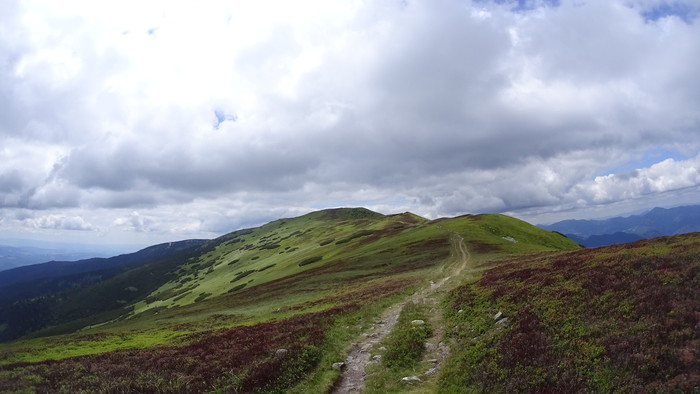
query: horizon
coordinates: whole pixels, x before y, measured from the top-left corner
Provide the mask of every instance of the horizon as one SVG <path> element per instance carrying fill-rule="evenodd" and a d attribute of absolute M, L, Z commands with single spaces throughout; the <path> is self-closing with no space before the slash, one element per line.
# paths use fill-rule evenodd
<path fill-rule="evenodd" d="M 257 224 L 244 227 L 235 228 L 223 233 L 215 235 L 210 238 L 182 238 L 164 239 L 150 243 L 138 244 L 100 243 L 89 242 L 85 243 L 75 242 L 63 242 L 50 239 L 16 238 L 0 238 L 0 246 L 19 247 L 27 247 L 50 250 L 51 248 L 62 249 L 66 251 L 75 251 L 109 253 L 114 250 L 116 254 L 131 253 L 153 246 L 166 243 L 183 241 L 191 239 L 202 239 L 211 240 L 239 230 L 250 228 L 256 228 L 276 220 L 294 218 L 292 217 L 279 217 Z M 671 207 L 655 207 L 643 209 L 618 215 L 602 217 L 595 217 L 583 219 L 567 218 L 548 223 L 535 223 L 519 218 L 535 226 L 545 226 L 566 220 L 604 220 L 617 217 L 627 217 L 643 215 L 656 208 L 669 209 L 698 205 L 696 204 L 682 204 Z M 367 208 L 365 207 L 344 207 L 332 207 L 309 211 L 293 217 L 302 216 L 309 213 L 324 210 L 340 208 Z M 447 218 L 470 214 L 474 215 L 483 214 L 492 214 L 485 212 L 473 212 L 469 213 L 458 214 L 451 217 L 425 218 L 431 220 L 443 218 Z M 391 213 L 377 212 L 385 215 L 393 215 L 407 212 L 417 214 L 413 212 L 405 211 L 403 212 L 389 212 Z M 506 213 L 501 213 L 510 216 Z"/>
<path fill-rule="evenodd" d="M 472 213 L 502 213 L 534 224 L 621 216 L 656 208 L 700 203 L 700 85 L 695 83 L 700 65 L 700 6 L 695 0 L 677 0 L 672 5 L 656 0 L 479 0 L 395 1 L 376 3 L 338 1 L 171 3 L 10 1 L 0 4 L 0 79 L 6 93 L 0 99 L 0 237 L 91 244 L 151 245 L 181 239 L 211 239 L 228 232 L 330 207 L 355 206 L 386 214 L 409 211 L 429 219 Z"/>

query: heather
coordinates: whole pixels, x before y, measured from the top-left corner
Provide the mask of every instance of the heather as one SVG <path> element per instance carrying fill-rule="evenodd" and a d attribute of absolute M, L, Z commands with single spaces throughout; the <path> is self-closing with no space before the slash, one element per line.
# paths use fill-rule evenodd
<path fill-rule="evenodd" d="M 514 257 L 491 265 L 477 281 L 461 286 L 450 293 L 445 302 L 445 308 L 450 324 L 449 335 L 462 347 L 452 355 L 452 363 L 441 379 L 441 387 L 448 391 L 459 387 L 491 392 L 581 392 L 585 391 L 660 392 L 697 390 L 700 385 L 700 300 L 697 289 L 700 284 L 700 234 L 689 234 L 592 249 Z M 494 317 L 500 310 L 506 321 L 497 321 Z"/>

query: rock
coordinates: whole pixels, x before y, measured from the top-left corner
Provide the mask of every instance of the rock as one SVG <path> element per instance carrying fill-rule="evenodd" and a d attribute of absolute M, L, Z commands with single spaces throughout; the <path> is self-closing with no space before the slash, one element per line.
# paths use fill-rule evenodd
<path fill-rule="evenodd" d="M 336 370 L 340 370 L 344 369 L 346 364 L 343 362 L 337 362 L 332 364 L 332 369 Z"/>
<path fill-rule="evenodd" d="M 461 309 L 460 310 L 459 309 L 457 313 L 460 314 L 465 312 L 463 311 L 465 310 Z"/>
<path fill-rule="evenodd" d="M 421 320 L 412 320 L 411 323 L 414 326 L 424 325 L 425 323 L 425 321 Z"/>
<path fill-rule="evenodd" d="M 372 358 L 373 361 L 378 362 L 381 360 L 381 355 L 374 355 Z"/>
<path fill-rule="evenodd" d="M 496 324 L 501 324 L 506 322 L 507 320 L 507 316 L 505 315 L 500 311 L 498 311 L 493 317 Z"/>
<path fill-rule="evenodd" d="M 438 369 L 434 367 L 432 368 L 431 368 L 427 371 L 423 374 L 427 376 L 428 376 L 436 374 L 438 370 L 436 370 Z"/>
<path fill-rule="evenodd" d="M 288 352 L 288 350 L 283 348 L 281 348 L 276 350 L 275 355 L 277 357 L 285 357 Z"/>
<path fill-rule="evenodd" d="M 439 342 L 438 346 L 441 348 L 443 348 L 447 346 L 447 344 L 443 342 Z"/>
<path fill-rule="evenodd" d="M 386 347 L 382 346 L 377 349 L 380 351 L 386 351 L 387 349 Z"/>
<path fill-rule="evenodd" d="M 421 379 L 416 376 L 408 376 L 401 378 L 401 382 L 407 383 L 420 382 L 421 382 Z"/>
<path fill-rule="evenodd" d="M 434 344 L 427 342 L 424 345 L 426 351 L 430 351 L 434 350 L 436 346 Z"/>
<path fill-rule="evenodd" d="M 366 344 L 361 347 L 360 352 L 364 352 L 362 353 L 369 351 L 369 349 L 373 346 L 370 344 Z"/>
<path fill-rule="evenodd" d="M 437 359 L 430 359 L 428 360 L 427 361 L 427 362 L 435 364 L 437 364 L 439 360 Z"/>

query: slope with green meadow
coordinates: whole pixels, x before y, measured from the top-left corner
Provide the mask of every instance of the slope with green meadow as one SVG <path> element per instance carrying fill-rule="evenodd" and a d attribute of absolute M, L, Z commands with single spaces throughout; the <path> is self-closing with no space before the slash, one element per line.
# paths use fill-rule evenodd
<path fill-rule="evenodd" d="M 163 277 L 170 278 L 144 296 L 108 315 L 79 329 L 74 321 L 71 332 L 53 336 L 50 330 L 31 334 L 35 337 L 0 345 L 0 390 L 8 392 L 30 390 L 58 392 L 92 391 L 227 392 L 277 392 L 289 390 L 322 392 L 332 387 L 341 372 L 329 368 L 332 363 L 343 359 L 348 346 L 385 308 L 442 275 L 442 270 L 454 256 L 449 238 L 456 232 L 491 255 L 510 255 L 519 253 L 578 247 L 566 238 L 505 216 L 482 215 L 429 221 L 412 214 L 382 215 L 362 208 L 325 210 L 290 219 L 281 219 L 257 228 L 236 231 L 204 244 L 197 252 L 172 265 Z"/>

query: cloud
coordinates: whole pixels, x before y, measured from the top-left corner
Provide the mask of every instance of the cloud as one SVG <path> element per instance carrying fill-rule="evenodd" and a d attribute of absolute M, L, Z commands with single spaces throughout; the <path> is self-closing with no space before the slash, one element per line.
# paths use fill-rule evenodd
<path fill-rule="evenodd" d="M 134 231 L 139 232 L 149 232 L 153 230 L 153 226 L 157 223 L 153 218 L 146 216 L 142 216 L 139 212 L 134 211 L 128 216 L 124 217 L 120 217 L 114 220 L 114 224 L 118 226 L 122 226 L 127 227 Z"/>
<path fill-rule="evenodd" d="M 32 227 L 40 229 L 65 230 L 88 231 L 92 231 L 97 230 L 94 226 L 87 222 L 82 217 L 77 216 L 56 215 L 52 214 L 26 220 Z"/>
<path fill-rule="evenodd" d="M 131 3 L 120 4 L 5 2 L 0 10 L 0 105 L 0 205 L 6 212 L 25 209 L 47 215 L 68 214 L 86 218 L 97 227 L 152 234 L 215 232 L 326 206 L 365 205 L 386 210 L 412 210 L 432 217 L 470 212 L 514 212 L 578 209 L 694 187 L 696 159 L 663 161 L 630 173 L 605 174 L 604 170 L 641 162 L 656 148 L 694 158 L 700 149 L 700 85 L 696 76 L 700 60 L 698 8 L 693 1 L 664 2 L 653 0 L 585 1 L 437 1 L 372 3 L 336 1 L 233 3 L 225 2 Z"/>
<path fill-rule="evenodd" d="M 700 186 L 700 155 L 692 159 L 682 160 L 666 159 L 647 168 L 640 169 L 628 174 L 612 174 L 596 177 L 594 181 L 582 187 L 592 202 L 603 203 L 635 198 L 654 193 L 661 193 Z"/>

